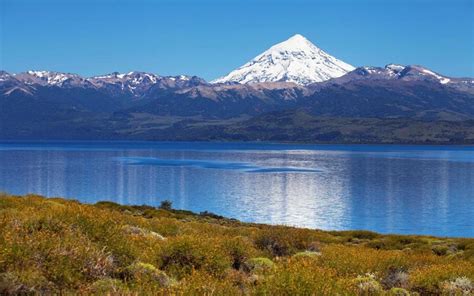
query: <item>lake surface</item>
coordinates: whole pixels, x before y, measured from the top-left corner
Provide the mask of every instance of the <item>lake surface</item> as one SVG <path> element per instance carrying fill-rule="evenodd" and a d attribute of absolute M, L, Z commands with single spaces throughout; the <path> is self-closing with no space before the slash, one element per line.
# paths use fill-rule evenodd
<path fill-rule="evenodd" d="M 247 143 L 94 142 L 2 142 L 0 146 L 0 191 L 16 194 L 36 193 L 48 196 L 62 196 L 90 203 L 102 200 L 109 200 L 124 204 L 138 204 L 159 205 L 160 201 L 167 199 L 172 201 L 174 207 L 196 211 L 208 211 L 246 221 L 335 230 L 366 229 L 384 233 L 425 234 L 474 237 L 474 147 L 448 146 L 321 145 L 298 145 Z"/>

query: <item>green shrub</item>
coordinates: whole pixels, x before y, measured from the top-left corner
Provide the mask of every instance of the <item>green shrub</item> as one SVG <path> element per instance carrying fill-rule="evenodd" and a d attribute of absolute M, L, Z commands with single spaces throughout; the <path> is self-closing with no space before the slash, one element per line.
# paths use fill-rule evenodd
<path fill-rule="evenodd" d="M 439 255 L 437 256 L 442 256 L 447 254 L 449 249 L 448 246 L 444 245 L 436 245 L 431 248 L 434 254 Z"/>
<path fill-rule="evenodd" d="M 242 266 L 245 261 L 257 253 L 255 249 L 254 245 L 250 240 L 240 236 L 235 237 L 224 240 L 223 245 L 226 253 L 231 257 L 232 263 L 232 268 L 239 270 Z"/>
<path fill-rule="evenodd" d="M 168 271 L 178 277 L 181 277 L 192 272 L 194 270 L 198 270 L 203 269 L 211 274 L 218 275 L 223 273 L 227 268 L 231 268 L 232 260 L 222 247 L 221 242 L 219 240 L 188 236 L 183 236 L 172 240 L 168 240 L 160 256 L 161 268 Z"/>
<path fill-rule="evenodd" d="M 272 260 L 262 257 L 258 257 L 256 258 L 252 258 L 246 261 L 244 265 L 244 269 L 248 272 L 252 272 L 256 273 L 265 272 L 271 271 L 275 266 L 275 265 Z"/>
<path fill-rule="evenodd" d="M 169 287 L 173 281 L 162 271 L 157 269 L 154 265 L 146 263 L 141 262 L 137 262 L 127 267 L 126 272 L 126 277 L 131 280 L 139 282 L 143 284 L 151 284 L 149 283 L 157 284 L 161 287 Z"/>
<path fill-rule="evenodd" d="M 93 294 L 102 295 L 116 295 L 125 294 L 127 293 L 127 289 L 125 284 L 119 280 L 117 279 L 105 278 L 96 281 L 91 285 L 89 289 L 89 293 Z"/>
<path fill-rule="evenodd" d="M 388 294 L 391 296 L 410 296 L 410 293 L 406 290 L 402 288 L 391 288 Z"/>
<path fill-rule="evenodd" d="M 317 258 L 322 255 L 321 254 L 320 252 L 309 251 L 305 251 L 303 252 L 299 252 L 293 255 L 294 258 L 306 257 L 309 258 Z"/>

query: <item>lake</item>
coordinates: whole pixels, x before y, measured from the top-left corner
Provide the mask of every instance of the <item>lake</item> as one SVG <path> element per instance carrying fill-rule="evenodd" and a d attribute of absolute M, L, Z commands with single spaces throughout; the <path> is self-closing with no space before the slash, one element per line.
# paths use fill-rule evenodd
<path fill-rule="evenodd" d="M 404 146 L 382 145 L 305 145 L 254 143 L 115 142 L 1 142 L 0 147 L 0 190 L 13 194 L 37 193 L 48 196 L 59 196 L 76 199 L 87 203 L 108 200 L 124 204 L 144 204 L 156 206 L 164 199 L 171 200 L 175 208 L 210 212 L 250 222 L 290 225 L 331 230 L 365 229 L 385 233 L 421 234 L 474 237 L 474 146 Z"/>

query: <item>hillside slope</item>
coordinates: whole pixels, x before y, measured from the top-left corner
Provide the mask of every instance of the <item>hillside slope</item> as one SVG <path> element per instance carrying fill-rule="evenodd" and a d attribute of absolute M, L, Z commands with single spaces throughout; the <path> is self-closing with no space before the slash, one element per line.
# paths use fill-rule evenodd
<path fill-rule="evenodd" d="M 286 82 L 210 84 L 195 76 L 160 76 L 144 72 L 116 73 L 88 78 L 72 74 L 43 71 L 30 71 L 14 75 L 0 70 L 0 139 L 53 139 L 184 140 L 230 139 L 241 140 L 277 139 L 300 142 L 357 143 L 429 143 L 448 144 L 452 143 L 471 144 L 474 116 L 474 80 L 467 78 L 457 78 L 447 77 L 420 66 L 387 65 L 386 67 L 360 67 L 342 76 L 321 82 L 304 85 Z M 287 113 L 302 112 L 313 118 L 300 133 L 298 121 L 291 120 L 284 123 L 286 131 L 295 130 L 295 134 L 289 137 L 281 134 L 279 129 L 267 129 L 271 126 L 281 126 L 282 118 L 288 118 Z M 345 124 L 352 121 L 362 128 L 362 132 L 349 134 Z M 328 133 L 347 135 L 343 137 L 326 137 Z M 249 125 L 256 126 L 255 130 L 249 132 Z M 399 132 L 400 127 L 409 133 Z M 257 133 L 265 129 L 263 136 Z M 393 122 L 400 123 L 394 127 Z"/>
<path fill-rule="evenodd" d="M 462 239 L 415 236 L 382 235 L 366 231 L 335 232 L 244 223 L 205 212 L 200 214 L 171 209 L 165 202 L 162 209 L 145 206 L 123 206 L 109 202 L 100 202 L 94 205 L 87 205 L 74 201 L 57 198 L 48 199 L 38 196 L 11 196 L 3 194 L 0 198 L 0 295 L 30 294 L 195 295 L 444 295 L 472 295 L 474 291 L 474 239 Z"/>

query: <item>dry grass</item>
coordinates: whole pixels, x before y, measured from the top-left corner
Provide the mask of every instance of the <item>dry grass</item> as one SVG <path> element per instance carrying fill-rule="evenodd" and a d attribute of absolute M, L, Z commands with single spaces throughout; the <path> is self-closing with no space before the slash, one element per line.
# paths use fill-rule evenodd
<path fill-rule="evenodd" d="M 186 211 L 157 209 L 145 206 L 123 206 L 109 202 L 87 205 L 65 199 L 48 199 L 38 196 L 12 196 L 4 194 L 0 196 L 0 294 L 61 294 L 166 295 L 407 295 L 472 295 L 474 291 L 474 239 L 456 239 L 415 236 L 388 236 L 365 231 L 329 232 L 297 228 L 244 223 L 207 214 L 199 215 Z"/>

